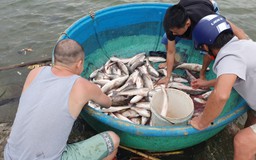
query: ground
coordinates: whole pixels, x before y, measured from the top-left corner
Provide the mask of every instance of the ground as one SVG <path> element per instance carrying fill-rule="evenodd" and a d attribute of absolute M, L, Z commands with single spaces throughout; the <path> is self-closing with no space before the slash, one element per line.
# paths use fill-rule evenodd
<path fill-rule="evenodd" d="M 120 148 L 117 155 L 117 160 L 138 160 L 149 159 L 147 158 L 143 157 L 138 154 L 139 153 L 143 153 L 150 156 L 163 160 L 216 160 L 220 159 L 225 160 L 233 160 L 233 137 L 242 127 L 246 115 L 241 117 L 235 121 L 231 123 L 222 131 L 213 137 L 206 141 L 195 146 L 183 150 L 172 152 L 164 153 L 160 154 L 163 156 L 156 155 L 155 153 L 151 153 L 143 151 L 136 151 L 138 153 L 135 153 L 126 149 Z M 69 144 L 75 142 L 88 138 L 96 133 L 82 118 L 78 118 L 74 125 L 68 141 Z M 3 150 L 6 143 L 7 137 L 9 136 L 11 129 L 11 123 L 0 123 L 0 160 L 4 159 L 3 158 Z"/>

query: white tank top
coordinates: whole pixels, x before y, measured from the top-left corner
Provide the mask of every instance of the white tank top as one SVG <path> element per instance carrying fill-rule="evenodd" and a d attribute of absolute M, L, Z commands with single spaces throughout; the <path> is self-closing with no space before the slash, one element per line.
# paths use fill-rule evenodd
<path fill-rule="evenodd" d="M 5 148 L 4 156 L 5 160 L 29 160 L 40 159 L 59 160 L 65 147 L 75 119 L 70 115 L 68 102 L 70 93 L 74 83 L 81 76 L 75 75 L 68 77 L 58 77 L 53 74 L 50 67 L 44 67 L 28 88 L 24 92 L 21 96 L 18 109 L 9 139 Z"/>

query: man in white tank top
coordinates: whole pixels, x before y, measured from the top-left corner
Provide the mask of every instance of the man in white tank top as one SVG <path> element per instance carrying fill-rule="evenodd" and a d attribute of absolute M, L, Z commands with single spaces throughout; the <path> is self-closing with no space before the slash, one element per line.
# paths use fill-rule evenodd
<path fill-rule="evenodd" d="M 98 86 L 79 76 L 82 72 L 84 68 L 84 52 L 81 46 L 76 41 L 69 39 L 59 41 L 54 50 L 54 57 L 55 63 L 53 67 L 42 67 L 32 70 L 27 77 L 22 92 L 19 105 L 9 138 L 5 147 L 4 156 L 4 160 L 32 160 L 36 159 L 59 160 L 70 160 L 74 159 L 79 160 L 87 160 L 106 159 L 111 160 L 115 157 L 119 143 L 119 138 L 113 131 L 107 131 L 94 136 L 86 140 L 72 144 L 66 144 L 74 122 L 87 102 L 91 100 L 105 107 L 111 106 L 111 101 L 108 96 L 104 94 Z"/>

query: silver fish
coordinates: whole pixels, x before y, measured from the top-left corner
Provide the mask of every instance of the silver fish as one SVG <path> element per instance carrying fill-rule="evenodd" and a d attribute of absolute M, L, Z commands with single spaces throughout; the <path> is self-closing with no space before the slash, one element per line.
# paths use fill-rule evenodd
<path fill-rule="evenodd" d="M 140 89 L 134 88 L 136 89 L 131 89 L 126 91 L 122 91 L 118 93 L 117 94 L 117 95 L 121 95 L 134 96 L 136 95 L 147 96 L 147 95 L 150 90 L 149 88 L 138 88 Z"/>
<path fill-rule="evenodd" d="M 131 109 L 129 109 L 121 113 L 122 115 L 128 118 L 130 118 L 139 117 L 140 115 L 135 111 Z"/>
<path fill-rule="evenodd" d="M 137 54 L 131 58 L 127 65 L 130 66 L 133 64 L 137 61 L 139 60 L 137 59 L 144 59 L 145 58 L 145 54 L 147 53 L 143 52 L 138 54 Z"/>
<path fill-rule="evenodd" d="M 147 69 L 149 74 L 155 77 L 159 77 L 159 73 L 158 72 L 151 64 L 148 59 L 146 59 L 146 63 Z"/>
<path fill-rule="evenodd" d="M 126 117 L 118 113 L 114 113 L 114 114 L 117 118 L 128 122 L 133 123 L 133 122 Z"/>
<path fill-rule="evenodd" d="M 159 69 L 158 72 L 164 76 L 167 76 L 167 70 L 165 69 Z"/>
<path fill-rule="evenodd" d="M 139 75 L 138 76 L 135 83 L 136 84 L 136 88 L 143 88 L 144 84 L 142 77 Z"/>
<path fill-rule="evenodd" d="M 149 61 L 156 63 L 160 62 L 164 62 L 167 60 L 165 58 L 161 57 L 154 56 L 150 56 L 148 57 Z"/>
<path fill-rule="evenodd" d="M 145 97 L 140 95 L 135 95 L 130 101 L 131 104 L 137 103 Z"/>
<path fill-rule="evenodd" d="M 107 76 L 109 80 L 114 80 L 114 79 L 122 77 L 127 76 L 127 75 L 122 76 L 114 74 L 106 74 L 106 76 Z"/>
<path fill-rule="evenodd" d="M 138 108 L 141 108 L 149 110 L 151 109 L 150 106 L 150 102 L 138 102 L 138 104 L 137 102 L 135 106 Z"/>
<path fill-rule="evenodd" d="M 190 94 L 195 95 L 201 94 L 205 92 L 206 92 L 206 90 L 200 89 L 195 89 L 190 86 L 188 86 L 182 83 L 176 82 L 172 82 L 168 83 L 168 88 L 174 88 L 185 91 L 186 92 Z"/>
<path fill-rule="evenodd" d="M 201 64 L 193 63 L 183 63 L 179 65 L 175 68 L 186 69 L 194 71 L 200 72 L 202 68 L 202 65 Z M 207 69 L 208 70 L 210 70 L 209 66 Z"/>
<path fill-rule="evenodd" d="M 104 64 L 104 68 L 103 72 L 108 74 L 112 74 L 110 67 L 113 63 L 114 64 L 115 63 L 110 60 L 109 60 Z"/>
<path fill-rule="evenodd" d="M 112 68 L 112 72 L 114 75 L 118 75 L 121 76 L 122 74 L 122 72 L 120 68 L 116 65 L 112 65 L 111 70 Z M 123 74 L 126 75 L 128 74 Z"/>
<path fill-rule="evenodd" d="M 101 88 L 102 92 L 106 93 L 111 90 L 111 89 L 116 88 L 120 86 L 126 81 L 129 76 L 130 75 L 125 75 L 127 76 L 120 77 L 113 80 L 107 83 Z"/>
<path fill-rule="evenodd" d="M 143 66 L 138 67 L 138 71 L 139 70 L 141 75 L 144 74 L 148 74 L 147 67 L 145 65 L 141 65 Z"/>
<path fill-rule="evenodd" d="M 127 66 L 122 62 L 121 61 L 117 61 L 117 65 L 125 75 L 128 75 L 129 73 Z"/>
<path fill-rule="evenodd" d="M 91 73 L 89 77 L 91 78 L 89 79 L 92 79 L 97 76 L 98 72 L 102 70 L 104 68 L 102 67 L 98 69 L 97 69 Z"/>
<path fill-rule="evenodd" d="M 188 80 L 184 78 L 180 77 L 175 77 L 171 76 L 172 81 L 182 83 L 188 83 Z"/>
<path fill-rule="evenodd" d="M 203 94 L 202 95 L 202 96 L 205 100 L 208 99 L 208 98 L 212 92 L 212 90 L 211 90 Z"/>
<path fill-rule="evenodd" d="M 135 88 L 137 87 L 133 84 L 129 84 L 127 83 L 121 86 L 121 87 L 110 91 L 110 92 L 113 91 L 113 95 L 117 95 L 117 93 L 130 90 Z"/>
<path fill-rule="evenodd" d="M 144 63 L 145 56 L 141 57 L 138 57 L 140 58 L 135 60 L 137 61 L 133 61 L 135 62 L 131 64 L 128 68 L 129 72 L 131 73 L 138 67 L 143 65 Z"/>
<path fill-rule="evenodd" d="M 93 80 L 92 82 L 96 84 L 98 84 L 102 87 L 103 86 L 107 83 L 111 81 L 107 79 L 101 79 L 99 80 Z"/>
<path fill-rule="evenodd" d="M 110 77 L 106 74 L 101 71 L 100 71 L 96 73 L 98 74 L 91 80 L 102 80 L 103 79 L 110 80 Z"/>
<path fill-rule="evenodd" d="M 135 124 L 136 124 L 140 125 L 141 123 L 141 118 L 137 117 L 132 118 L 130 120 Z"/>
<path fill-rule="evenodd" d="M 149 118 L 147 117 L 142 116 L 141 119 L 141 125 L 144 125 L 148 122 Z"/>
<path fill-rule="evenodd" d="M 139 71 L 137 70 L 135 70 L 128 78 L 124 85 L 117 89 L 116 91 L 119 92 L 125 89 L 126 87 L 127 89 L 130 85 L 134 85 L 136 82 L 137 78 L 139 75 Z"/>
<path fill-rule="evenodd" d="M 114 118 L 118 119 L 118 117 L 116 117 L 116 115 L 111 112 L 110 111 L 108 115 Z"/>
<path fill-rule="evenodd" d="M 97 110 L 101 110 L 101 106 L 98 104 L 91 101 L 88 102 L 88 107 L 89 105 L 92 109 L 93 108 Z"/>
<path fill-rule="evenodd" d="M 128 96 L 113 96 L 111 97 L 110 97 L 112 101 L 112 106 L 118 106 L 123 105 L 121 106 L 125 105 L 129 105 L 127 104 L 129 103 L 131 98 Z"/>
<path fill-rule="evenodd" d="M 157 92 L 161 90 L 161 86 L 165 86 L 162 84 L 160 85 L 156 85 L 153 90 L 150 90 L 148 94 L 149 97 L 151 97 Z"/>
<path fill-rule="evenodd" d="M 193 98 L 195 102 L 202 104 L 206 104 L 206 101 L 200 98 L 196 97 Z"/>
<path fill-rule="evenodd" d="M 132 107 L 130 106 L 120 106 L 112 107 L 112 106 L 108 108 L 102 108 L 102 112 L 116 112 L 130 108 Z"/>
<path fill-rule="evenodd" d="M 153 81 L 152 81 L 150 76 L 148 75 L 150 74 L 142 74 L 142 78 L 145 86 L 143 87 L 149 88 L 151 91 L 154 87 Z"/>
<path fill-rule="evenodd" d="M 124 85 L 117 89 L 116 91 L 119 92 L 123 90 L 131 85 L 134 85 L 136 82 L 136 80 L 139 74 L 139 71 L 137 70 L 135 70 L 128 78 Z"/>
<path fill-rule="evenodd" d="M 134 71 L 129 77 L 126 82 L 127 83 L 131 84 L 135 84 L 138 76 L 139 76 L 139 72 L 137 69 L 135 70 Z"/>
<path fill-rule="evenodd" d="M 151 113 L 149 110 L 141 108 L 133 107 L 131 109 L 136 111 L 139 115 L 146 117 L 150 117 Z"/>
<path fill-rule="evenodd" d="M 122 58 L 114 57 L 110 57 L 110 60 L 113 62 L 121 62 L 125 64 L 131 61 L 132 58 Z"/>
<path fill-rule="evenodd" d="M 193 73 L 190 73 L 186 68 L 185 71 L 188 77 L 189 81 L 190 82 L 194 81 L 196 79 L 194 75 L 191 74 Z"/>

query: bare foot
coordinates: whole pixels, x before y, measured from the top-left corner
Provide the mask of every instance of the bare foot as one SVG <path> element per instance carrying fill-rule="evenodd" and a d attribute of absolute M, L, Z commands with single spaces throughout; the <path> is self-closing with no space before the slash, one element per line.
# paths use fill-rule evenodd
<path fill-rule="evenodd" d="M 162 69 L 167 67 L 166 61 L 165 63 L 160 63 L 158 66 L 159 69 Z"/>

